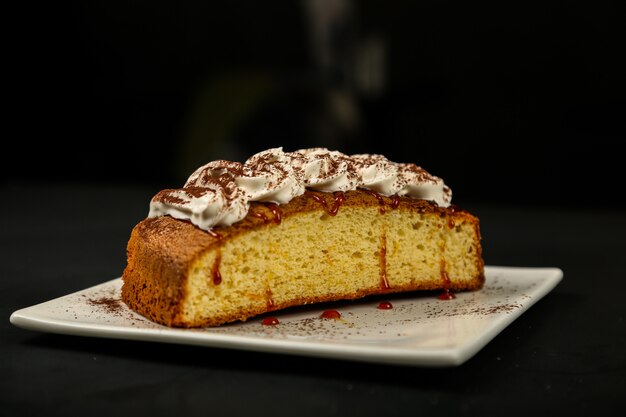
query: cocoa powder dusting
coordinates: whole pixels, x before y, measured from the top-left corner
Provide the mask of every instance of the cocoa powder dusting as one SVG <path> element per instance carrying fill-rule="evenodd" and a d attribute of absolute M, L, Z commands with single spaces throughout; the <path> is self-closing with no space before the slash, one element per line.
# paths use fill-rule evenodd
<path fill-rule="evenodd" d="M 120 313 L 122 310 L 122 303 L 121 299 L 117 298 L 107 297 L 104 296 L 96 299 L 89 299 L 88 302 L 90 305 L 95 306 L 101 308 L 105 310 L 109 313 Z"/>

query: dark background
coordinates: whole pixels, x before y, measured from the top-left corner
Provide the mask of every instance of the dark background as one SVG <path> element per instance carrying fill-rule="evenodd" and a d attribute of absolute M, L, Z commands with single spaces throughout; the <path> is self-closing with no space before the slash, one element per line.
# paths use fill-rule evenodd
<path fill-rule="evenodd" d="M 185 2 L 111 0 L 74 2 L 22 2 L 5 6 L 3 63 L 6 107 L 0 160 L 0 317 L 0 416 L 221 415 L 358 415 L 562 415 L 612 415 L 624 406 L 626 335 L 624 328 L 624 241 L 626 217 L 621 150 L 625 137 L 624 9 L 615 2 L 499 2 L 492 5 L 431 0 L 383 2 L 379 1 Z M 562 268 L 565 278 L 553 291 L 517 319 L 464 366 L 444 369 L 395 367 L 251 352 L 48 334 L 19 329 L 7 321 L 13 311 L 119 277 L 126 264 L 125 248 L 131 228 L 147 214 L 149 198 L 160 189 L 178 186 L 200 164 L 218 158 L 242 160 L 253 153 L 277 145 L 289 150 L 318 145 L 353 152 L 383 153 L 393 160 L 415 162 L 445 179 L 454 191 L 454 200 L 480 217 L 485 261 L 489 265 Z"/>
<path fill-rule="evenodd" d="M 56 182 L 146 184 L 157 189 L 180 186 L 192 169 L 213 159 L 245 160 L 251 153 L 281 145 L 288 151 L 311 146 L 325 146 L 345 152 L 383 153 L 394 161 L 415 163 L 444 178 L 453 189 L 456 203 L 478 202 L 624 207 L 622 155 L 616 149 L 625 142 L 624 14 L 616 2 L 502 2 L 488 5 L 439 1 L 356 2 L 294 1 L 262 2 L 79 1 L 37 5 L 25 4 L 7 18 L 18 27 L 8 39 L 8 84 L 19 92 L 11 99 L 8 126 L 14 126 L 8 141 L 17 149 L 3 151 L 2 176 L 4 182 Z"/>

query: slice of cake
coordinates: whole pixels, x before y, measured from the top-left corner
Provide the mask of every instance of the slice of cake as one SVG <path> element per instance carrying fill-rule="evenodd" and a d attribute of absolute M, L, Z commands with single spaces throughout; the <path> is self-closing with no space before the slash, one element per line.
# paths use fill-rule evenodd
<path fill-rule="evenodd" d="M 190 327 L 213 326 L 249 318 L 263 313 L 296 305 L 363 297 L 368 295 L 420 290 L 441 290 L 451 298 L 454 291 L 480 289 L 485 282 L 478 219 L 466 211 L 451 205 L 451 191 L 441 180 L 413 164 L 394 163 L 379 155 L 348 155 L 319 148 L 288 152 L 278 148 L 259 153 L 244 163 L 215 161 L 197 169 L 181 189 L 160 191 L 151 201 L 149 216 L 133 229 L 127 248 L 128 263 L 123 275 L 122 298 L 129 307 L 152 320 L 169 326 Z"/>

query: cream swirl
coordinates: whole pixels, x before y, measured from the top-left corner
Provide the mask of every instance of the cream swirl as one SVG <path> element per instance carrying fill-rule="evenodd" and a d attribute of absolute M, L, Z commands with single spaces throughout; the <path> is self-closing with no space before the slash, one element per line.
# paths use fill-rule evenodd
<path fill-rule="evenodd" d="M 301 164 L 300 168 L 304 173 L 303 180 L 305 187 L 318 191 L 329 192 L 354 190 L 358 185 L 358 181 L 357 174 L 353 168 L 353 161 L 346 155 L 337 151 L 329 151 L 324 148 L 313 148 L 296 151 L 293 161 L 296 165 Z"/>
<path fill-rule="evenodd" d="M 305 189 L 327 192 L 348 191 L 360 188 L 370 190 L 386 196 L 396 195 L 429 200 L 445 207 L 450 205 L 451 191 L 440 178 L 433 176 L 417 165 L 393 162 L 381 155 L 362 154 L 350 156 L 337 151 L 330 151 L 324 148 L 303 149 L 293 152 L 283 152 L 282 148 L 274 148 L 255 154 L 244 163 L 221 160 L 208 163 L 192 173 L 182 189 L 164 190 L 153 197 L 148 217 L 169 215 L 175 218 L 188 220 L 204 230 L 209 230 L 215 226 L 228 226 L 241 220 L 247 215 L 251 201 L 284 204 L 304 193 Z"/>
<path fill-rule="evenodd" d="M 249 197 L 250 201 L 270 202 L 280 204 L 288 203 L 292 199 L 304 193 L 305 189 L 301 171 L 297 166 L 293 166 L 293 155 L 283 152 L 281 148 L 275 148 L 258 153 L 247 160 L 240 176 L 235 179 L 236 184 L 246 192 Z"/>

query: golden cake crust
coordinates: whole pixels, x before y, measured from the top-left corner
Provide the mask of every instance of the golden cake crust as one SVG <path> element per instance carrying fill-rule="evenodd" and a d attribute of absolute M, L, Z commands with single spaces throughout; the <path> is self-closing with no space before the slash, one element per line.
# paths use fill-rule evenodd
<path fill-rule="evenodd" d="M 442 289 L 442 280 L 412 280 L 409 284 L 384 288 L 364 288 L 349 294 L 332 294 L 304 298 L 294 297 L 279 304 L 267 303 L 248 308 L 213 319 L 209 317 L 198 321 L 190 321 L 183 312 L 183 303 L 188 294 L 188 281 L 191 270 L 199 259 L 211 251 L 217 251 L 228 242 L 233 242 L 240 236 L 265 228 L 279 227 L 293 217 L 305 213 L 315 212 L 321 215 L 348 208 L 367 208 L 378 210 L 381 215 L 392 211 L 421 213 L 430 216 L 440 216 L 450 228 L 461 223 L 469 224 L 474 229 L 475 237 L 474 269 L 478 272 L 467 280 L 449 282 L 449 290 L 473 290 L 481 288 L 484 282 L 483 263 L 481 254 L 479 220 L 471 214 L 454 206 L 443 208 L 424 200 L 400 197 L 385 197 L 362 189 L 343 193 L 331 193 L 308 191 L 288 203 L 279 206 L 265 203 L 251 203 L 247 217 L 231 226 L 216 227 L 210 232 L 200 229 L 189 222 L 166 216 L 145 219 L 134 227 L 127 248 L 128 263 L 123 275 L 122 298 L 132 309 L 156 322 L 172 326 L 189 327 L 217 325 L 237 320 L 245 320 L 250 317 L 270 311 L 291 306 L 342 299 L 352 299 L 374 294 L 420 290 Z"/>

